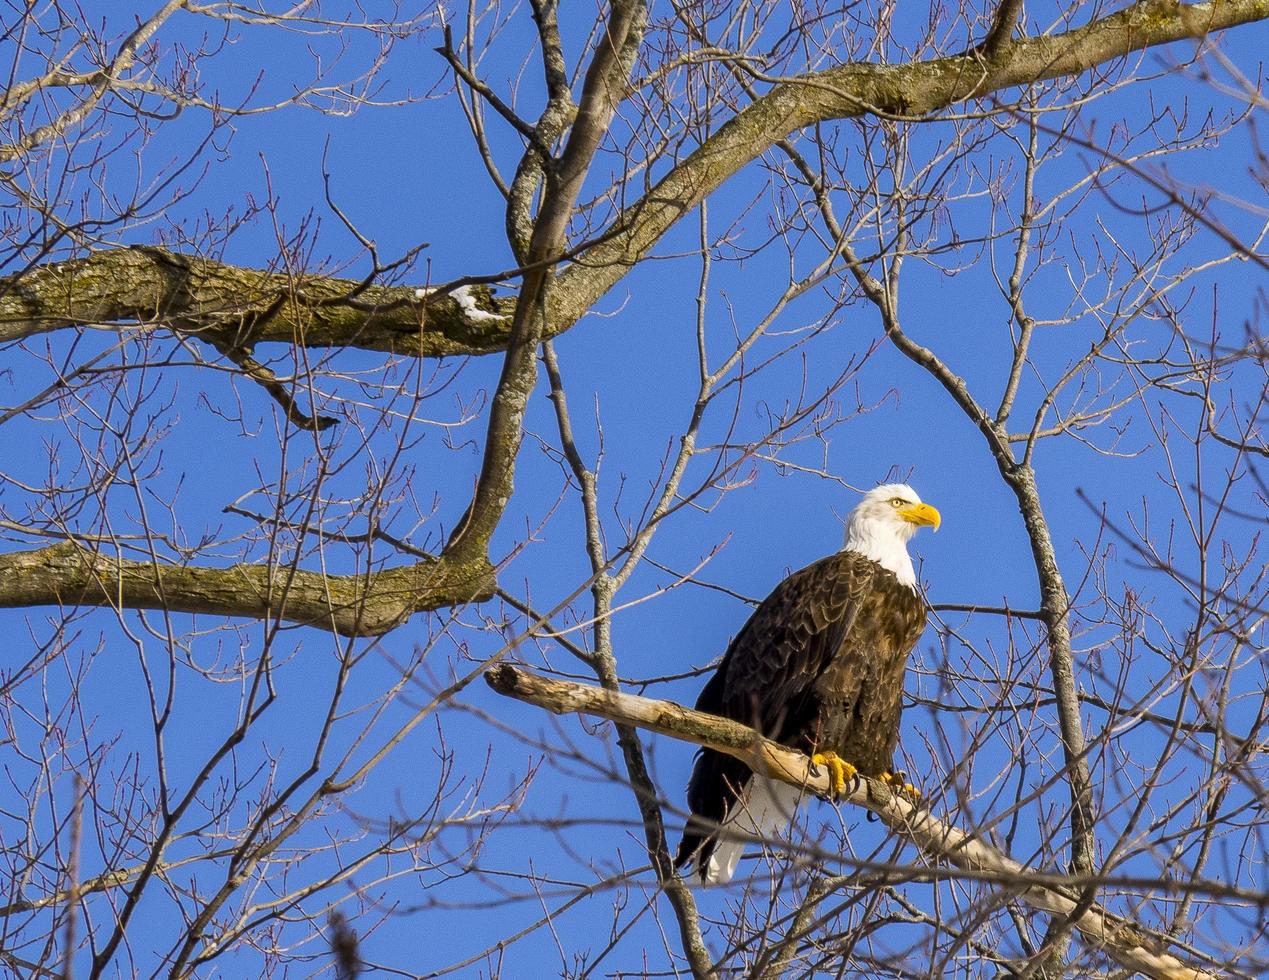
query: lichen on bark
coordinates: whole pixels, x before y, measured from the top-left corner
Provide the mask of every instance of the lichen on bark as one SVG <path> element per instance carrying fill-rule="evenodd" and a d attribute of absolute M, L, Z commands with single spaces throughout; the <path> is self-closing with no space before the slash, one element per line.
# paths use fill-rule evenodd
<path fill-rule="evenodd" d="M 348 636 L 377 636 L 394 629 L 415 613 L 486 600 L 494 592 L 494 570 L 483 556 L 458 560 L 442 556 L 436 560 L 357 574 L 335 575 L 268 563 L 242 563 L 220 568 L 135 561 L 98 550 L 85 543 L 66 541 L 43 548 L 0 555 L 0 607 L 63 606 L 89 605 L 294 622 Z"/>
<path fill-rule="evenodd" d="M 420 301 L 415 287 L 367 284 L 357 280 L 316 274 L 296 275 L 237 266 L 148 246 L 101 250 L 87 257 L 50 263 L 0 281 L 0 343 L 69 327 L 109 325 L 147 330 L 167 329 L 236 346 L 275 342 L 313 347 L 350 347 L 423 357 L 492 353 L 504 349 L 509 335 L 508 307 L 495 299 L 489 285 L 465 286 L 468 301 L 490 317 L 470 317 L 462 304 L 443 292 L 432 292 Z"/>

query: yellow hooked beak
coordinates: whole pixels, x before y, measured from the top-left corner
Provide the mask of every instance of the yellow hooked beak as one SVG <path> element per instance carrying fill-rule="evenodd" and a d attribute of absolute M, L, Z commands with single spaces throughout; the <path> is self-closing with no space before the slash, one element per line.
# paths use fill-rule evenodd
<path fill-rule="evenodd" d="M 935 507 L 925 503 L 918 503 L 900 509 L 898 513 L 903 519 L 918 526 L 931 526 L 937 531 L 941 522 L 941 515 Z"/>

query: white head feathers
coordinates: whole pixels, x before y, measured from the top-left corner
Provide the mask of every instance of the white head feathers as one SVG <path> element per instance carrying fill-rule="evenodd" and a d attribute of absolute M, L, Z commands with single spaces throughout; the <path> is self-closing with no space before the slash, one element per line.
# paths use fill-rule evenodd
<path fill-rule="evenodd" d="M 915 570 L 907 550 L 907 543 L 921 526 L 939 527 L 940 515 L 935 508 L 922 502 L 914 490 L 905 484 L 884 484 L 868 492 L 847 518 L 844 550 L 860 553 L 892 572 L 901 584 L 916 588 Z"/>

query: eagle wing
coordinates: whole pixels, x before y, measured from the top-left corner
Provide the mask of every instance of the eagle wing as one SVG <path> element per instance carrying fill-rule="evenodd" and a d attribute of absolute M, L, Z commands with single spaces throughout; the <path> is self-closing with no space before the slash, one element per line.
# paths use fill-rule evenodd
<path fill-rule="evenodd" d="M 702 690 L 696 709 L 738 720 L 777 740 L 797 748 L 816 721 L 814 683 L 833 659 L 851 627 L 872 584 L 878 566 L 856 553 L 841 552 L 824 558 L 789 576 L 761 603 L 730 644 L 719 667 Z M 752 773 L 743 762 L 706 748 L 699 753 L 688 789 L 690 816 L 675 862 L 680 867 L 695 861 L 703 867 L 716 847 L 716 832 L 743 793 Z"/>
<path fill-rule="evenodd" d="M 856 553 L 840 552 L 820 560 L 790 575 L 762 602 L 730 644 L 719 668 L 702 691 L 695 707 L 754 726 L 765 735 L 795 747 L 803 725 L 803 710 L 815 681 L 835 657 L 859 611 L 863 599 L 871 587 L 878 566 Z"/>

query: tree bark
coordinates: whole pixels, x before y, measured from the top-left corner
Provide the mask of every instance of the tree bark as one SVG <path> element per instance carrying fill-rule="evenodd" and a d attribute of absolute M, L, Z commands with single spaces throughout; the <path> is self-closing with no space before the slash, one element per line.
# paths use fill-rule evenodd
<path fill-rule="evenodd" d="M 262 342 L 278 342 L 309 347 L 351 347 L 424 357 L 487 353 L 505 348 L 510 332 L 514 296 L 503 305 L 494 302 L 488 286 L 467 286 L 450 293 L 417 297 L 415 288 L 374 285 L 351 279 L 316 275 L 297 276 L 234 266 L 149 246 L 97 251 L 89 257 L 44 265 L 0 281 L 0 343 L 74 326 L 131 325 L 137 329 L 174 328 L 229 346 L 243 347 Z"/>
<path fill-rule="evenodd" d="M 1007 89 L 1049 79 L 1080 74 L 1113 59 L 1157 45 L 1192 38 L 1269 17 L 1269 0 L 1230 0 L 1184 5 L 1168 0 L 1148 0 L 1074 30 L 1055 35 L 1020 38 L 1005 47 L 998 58 L 986 60 L 976 48 L 953 56 L 897 65 L 850 63 L 801 77 L 786 79 L 736 114 L 638 201 L 626 209 L 609 234 L 560 276 L 552 318 L 558 324 L 572 324 L 651 250 L 667 230 L 726 180 L 779 141 L 802 129 L 833 120 L 880 114 L 918 120 L 956 104 Z"/>
<path fill-rule="evenodd" d="M 444 556 L 432 562 L 351 575 L 333 575 L 265 564 L 241 564 L 223 568 L 193 567 L 134 561 L 98 552 L 83 544 L 68 541 L 40 549 L 0 554 L 0 608 L 45 605 L 90 605 L 251 618 L 258 620 L 282 619 L 350 636 L 376 636 L 390 631 L 414 613 L 491 598 L 494 587 L 494 571 L 482 554 L 462 561 Z"/>

